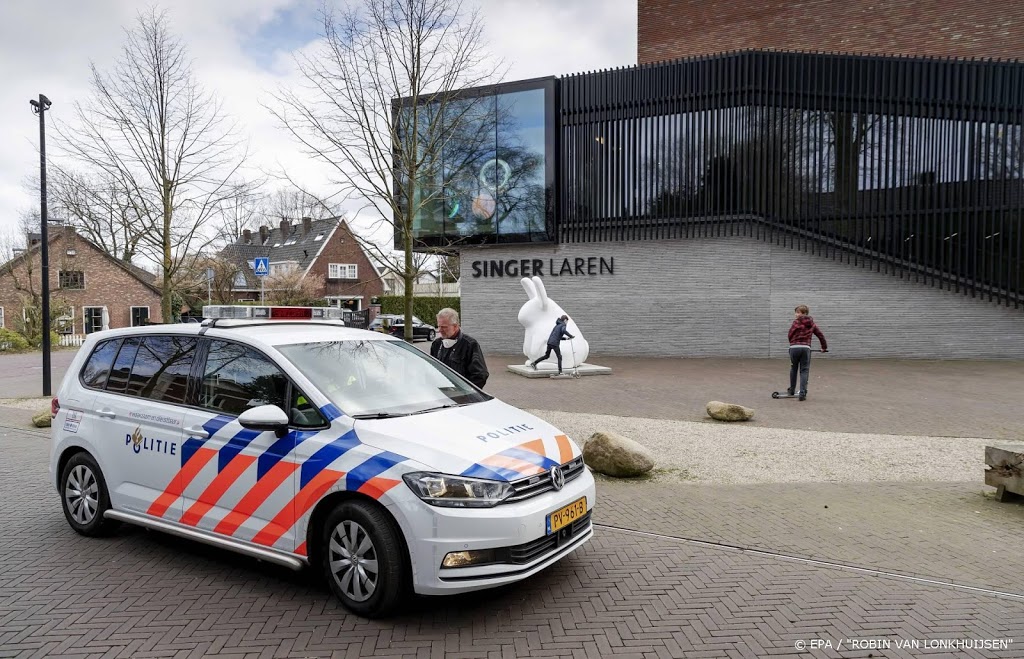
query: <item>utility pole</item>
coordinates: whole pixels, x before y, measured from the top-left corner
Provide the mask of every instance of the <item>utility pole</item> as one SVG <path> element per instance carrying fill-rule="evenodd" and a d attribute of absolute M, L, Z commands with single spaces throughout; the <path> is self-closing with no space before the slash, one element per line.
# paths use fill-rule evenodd
<path fill-rule="evenodd" d="M 50 108 L 51 102 L 45 95 L 40 94 L 38 100 L 30 100 L 33 112 L 39 115 L 40 139 L 40 179 L 41 201 L 41 239 L 42 329 L 43 396 L 51 396 L 51 356 L 50 333 L 51 329 L 50 314 L 47 201 L 46 186 L 45 129 L 44 112 Z"/>

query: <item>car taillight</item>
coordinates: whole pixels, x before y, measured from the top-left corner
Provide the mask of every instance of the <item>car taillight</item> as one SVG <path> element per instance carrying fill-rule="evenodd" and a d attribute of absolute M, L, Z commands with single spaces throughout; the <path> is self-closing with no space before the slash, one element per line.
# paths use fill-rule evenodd
<path fill-rule="evenodd" d="M 53 397 L 51 401 L 51 416 L 54 417 L 59 413 L 60 409 L 59 401 L 57 397 Z"/>

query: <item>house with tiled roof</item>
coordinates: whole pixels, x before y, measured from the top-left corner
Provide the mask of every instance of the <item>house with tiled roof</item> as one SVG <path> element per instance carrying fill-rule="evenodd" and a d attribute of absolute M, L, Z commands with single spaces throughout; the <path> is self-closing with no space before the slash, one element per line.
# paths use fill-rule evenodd
<path fill-rule="evenodd" d="M 323 283 L 318 292 L 330 305 L 355 310 L 362 310 L 369 307 L 372 298 L 383 294 L 384 286 L 381 276 L 343 218 L 317 219 L 304 218 L 296 224 L 284 219 L 275 227 L 262 225 L 255 231 L 245 229 L 236 241 L 226 246 L 217 256 L 239 267 L 230 292 L 235 301 L 260 300 L 261 286 L 266 285 L 253 272 L 253 262 L 258 257 L 268 257 L 270 264 L 270 280 L 277 275 L 301 270 L 303 277 L 321 275 Z"/>
<path fill-rule="evenodd" d="M 106 310 L 110 328 L 127 327 L 161 321 L 161 292 L 154 282 L 154 274 L 117 259 L 70 227 L 52 227 L 48 233 L 49 277 L 51 305 L 64 309 L 65 313 L 53 326 L 60 334 L 77 335 L 88 334 L 103 328 L 103 315 Z M 0 328 L 16 329 L 22 317 L 26 301 L 41 293 L 41 235 L 28 234 L 28 248 L 0 266 Z"/>

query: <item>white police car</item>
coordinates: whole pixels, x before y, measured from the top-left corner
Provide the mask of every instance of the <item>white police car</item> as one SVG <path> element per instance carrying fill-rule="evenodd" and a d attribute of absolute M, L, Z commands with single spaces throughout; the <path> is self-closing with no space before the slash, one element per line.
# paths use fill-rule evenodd
<path fill-rule="evenodd" d="M 381 616 L 395 609 L 408 589 L 425 594 L 457 593 L 505 584 L 528 577 L 571 553 L 591 539 L 595 486 L 577 445 L 551 425 L 492 397 L 404 341 L 323 319 L 330 311 L 309 308 L 223 307 L 203 310 L 216 318 L 202 323 L 119 329 L 91 334 L 72 363 L 55 399 L 50 470 L 70 526 L 83 535 L 103 535 L 123 521 L 179 535 L 298 569 L 308 564 L 320 569 L 346 608 L 365 616 Z"/>

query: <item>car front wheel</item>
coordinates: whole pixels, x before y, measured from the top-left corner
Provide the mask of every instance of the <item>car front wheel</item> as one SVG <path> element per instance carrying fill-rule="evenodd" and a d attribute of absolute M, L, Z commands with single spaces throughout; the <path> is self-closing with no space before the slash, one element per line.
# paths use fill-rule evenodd
<path fill-rule="evenodd" d="M 332 590 L 346 608 L 359 615 L 370 618 L 388 615 L 396 609 L 401 598 L 408 588 L 404 545 L 395 522 L 377 505 L 361 501 L 347 501 L 338 505 L 329 515 L 323 530 L 323 570 Z"/>
<path fill-rule="evenodd" d="M 63 511 L 71 527 L 80 534 L 92 537 L 108 535 L 117 528 L 119 522 L 104 518 L 105 512 L 111 508 L 109 496 L 103 476 L 93 456 L 81 451 L 70 458 L 63 468 L 61 476 L 61 495 Z"/>

